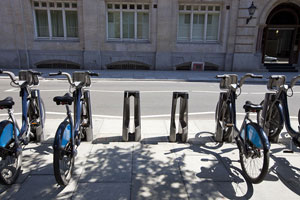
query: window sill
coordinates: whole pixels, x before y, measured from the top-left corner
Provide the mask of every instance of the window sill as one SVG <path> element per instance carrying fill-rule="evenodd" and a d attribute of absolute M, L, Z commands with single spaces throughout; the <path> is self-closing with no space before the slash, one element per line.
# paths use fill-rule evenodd
<path fill-rule="evenodd" d="M 197 44 L 201 45 L 200 44 L 204 45 L 208 45 L 212 44 L 213 45 L 218 45 L 222 43 L 219 41 L 177 41 L 177 44 Z"/>
<path fill-rule="evenodd" d="M 78 42 L 80 41 L 79 38 L 70 38 L 66 39 L 62 38 L 63 39 L 57 38 L 52 38 L 54 39 L 46 38 L 35 38 L 34 41 L 41 42 L 64 42 L 69 43 Z"/>
<path fill-rule="evenodd" d="M 105 42 L 112 43 L 122 43 L 135 44 L 140 43 L 144 44 L 148 44 L 151 42 L 148 40 L 119 40 L 109 39 Z"/>

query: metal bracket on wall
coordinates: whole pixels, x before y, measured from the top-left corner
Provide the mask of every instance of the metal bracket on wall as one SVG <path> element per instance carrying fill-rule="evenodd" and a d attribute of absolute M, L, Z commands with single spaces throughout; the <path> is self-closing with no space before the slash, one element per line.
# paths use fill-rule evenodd
<path fill-rule="evenodd" d="M 187 142 L 188 136 L 188 102 L 189 94 L 186 92 L 173 92 L 172 104 L 171 113 L 170 133 L 169 140 L 170 142 L 174 142 L 178 141 L 183 142 Z M 176 132 L 176 124 L 175 122 L 176 106 L 178 98 L 180 98 L 179 118 L 179 129 L 177 134 Z"/>
<path fill-rule="evenodd" d="M 141 139 L 141 124 L 140 105 L 140 95 L 139 91 L 124 91 L 124 95 L 123 114 L 123 130 L 122 135 L 123 141 L 140 141 Z M 132 134 L 130 131 L 130 126 L 129 128 L 130 120 L 130 99 L 131 95 L 134 99 L 134 126 L 135 130 Z"/>

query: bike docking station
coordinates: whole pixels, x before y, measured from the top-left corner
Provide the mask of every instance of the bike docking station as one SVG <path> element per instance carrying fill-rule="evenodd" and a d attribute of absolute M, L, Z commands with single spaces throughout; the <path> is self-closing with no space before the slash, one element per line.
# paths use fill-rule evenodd
<path fill-rule="evenodd" d="M 136 141 L 136 142 L 141 140 L 141 123 L 140 104 L 140 95 L 139 91 L 124 91 L 124 95 L 123 114 L 123 125 L 122 138 L 124 142 L 131 141 Z M 133 97 L 134 99 L 134 131 L 132 134 L 130 131 L 130 97 Z"/>
<path fill-rule="evenodd" d="M 188 136 L 188 104 L 189 94 L 186 92 L 173 92 L 172 102 L 171 115 L 170 128 L 170 132 L 169 141 L 172 142 L 187 142 Z M 176 132 L 176 125 L 175 121 L 176 109 L 177 100 L 180 99 L 179 116 L 179 129 L 177 134 Z"/>

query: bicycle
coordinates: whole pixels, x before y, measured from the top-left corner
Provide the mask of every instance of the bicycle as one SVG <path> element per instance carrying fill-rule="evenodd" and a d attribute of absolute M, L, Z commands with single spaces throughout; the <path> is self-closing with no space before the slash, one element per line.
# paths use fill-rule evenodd
<path fill-rule="evenodd" d="M 220 84 L 220 89 L 227 91 L 221 92 L 216 111 L 216 120 L 217 124 L 216 126 L 215 141 L 219 142 L 230 141 L 234 139 L 238 147 L 241 166 L 246 178 L 251 182 L 256 184 L 262 182 L 268 171 L 269 163 L 269 154 L 270 144 L 265 133 L 261 127 L 250 119 L 250 113 L 253 112 L 258 116 L 259 112 L 263 109 L 261 105 L 254 104 L 247 100 L 243 107 L 246 113 L 241 127 L 240 129 L 237 128 L 236 119 L 236 99 L 241 94 L 241 88 L 247 78 L 262 78 L 262 76 L 250 74 L 247 74 L 242 77 L 238 84 L 238 76 L 234 74 L 226 74 L 224 75 L 219 75 L 215 78 L 221 79 Z M 240 91 L 239 95 L 237 95 L 238 88 Z"/>
<path fill-rule="evenodd" d="M 5 74 L 9 76 L 11 80 L 11 86 L 20 88 L 20 95 L 22 99 L 22 124 L 21 131 L 14 116 L 13 108 L 14 102 L 12 97 L 8 97 L 1 101 L 0 102 L 0 109 L 8 109 L 8 120 L 4 120 L 0 122 L 0 178 L 3 183 L 9 185 L 14 183 L 18 177 L 21 169 L 22 161 L 22 146 L 28 144 L 32 140 L 40 142 L 44 140 L 43 130 L 45 121 L 45 109 L 43 101 L 40 96 L 40 91 L 31 87 L 39 85 L 38 77 L 42 73 L 29 70 L 23 70 L 19 71 L 19 79 L 18 82 L 13 72 L 0 70 L 0 74 Z"/>
<path fill-rule="evenodd" d="M 55 76 L 62 75 L 66 76 L 68 81 L 70 85 L 70 91 L 71 93 L 71 88 L 75 88 L 72 95 L 69 93 L 67 93 L 63 96 L 58 96 L 54 97 L 53 101 L 58 105 L 66 105 L 67 116 L 64 120 L 59 126 L 56 132 L 53 145 L 54 152 L 53 157 L 53 165 L 55 178 L 58 184 L 64 186 L 68 184 L 71 178 L 74 167 L 75 158 L 77 153 L 77 147 L 80 145 L 81 139 L 88 141 L 93 141 L 92 122 L 92 118 L 90 96 L 90 91 L 85 88 L 90 87 L 91 83 L 90 76 L 98 76 L 98 73 L 84 72 L 73 72 L 72 77 L 68 73 L 59 71 L 58 73 L 50 73 L 49 76 Z M 73 121 L 71 112 L 69 107 L 74 101 L 74 121 Z"/>
<path fill-rule="evenodd" d="M 298 126 L 299 130 L 298 132 L 291 127 L 289 111 L 287 97 L 293 96 L 293 89 L 294 85 L 295 87 L 296 82 L 300 80 L 300 75 L 295 77 L 291 80 L 290 85 L 285 84 L 286 82 L 286 77 L 283 75 L 273 75 L 269 77 L 269 80 L 267 85 L 267 89 L 273 92 L 267 92 L 264 99 L 260 104 L 263 105 L 263 109 L 260 115 L 260 120 L 259 122 L 268 136 L 270 141 L 276 143 L 279 141 L 279 135 L 283 128 L 284 124 L 288 132 L 296 146 L 300 147 L 300 126 Z M 287 94 L 290 89 L 292 93 L 290 96 Z M 300 122 L 299 118 L 298 121 Z"/>

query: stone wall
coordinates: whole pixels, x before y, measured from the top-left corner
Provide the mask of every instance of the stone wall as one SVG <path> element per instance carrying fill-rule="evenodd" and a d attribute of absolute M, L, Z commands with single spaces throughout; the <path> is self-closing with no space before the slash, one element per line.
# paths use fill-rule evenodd
<path fill-rule="evenodd" d="M 182 63 L 196 61 L 209 62 L 220 66 L 219 70 L 236 71 L 250 71 L 263 70 L 261 62 L 261 51 L 260 47 L 262 30 L 268 15 L 275 6 L 283 2 L 293 2 L 300 4 L 298 0 L 254 0 L 257 9 L 251 21 L 247 25 L 245 20 L 249 17 L 248 8 L 253 0 L 136 0 L 88 0 L 78 0 L 79 39 L 75 41 L 44 41 L 35 39 L 32 0 L 0 0 L 0 66 L 21 67 L 34 67 L 37 63 L 49 60 L 64 60 L 79 64 L 84 68 L 103 69 L 110 63 L 125 60 L 129 60 L 141 62 L 151 66 L 155 70 L 174 70 L 176 66 Z M 106 39 L 106 2 L 145 2 L 150 4 L 150 38 L 148 42 L 113 42 Z M 178 7 L 179 3 L 199 4 L 203 3 L 207 4 L 212 3 L 221 5 L 221 29 L 218 43 L 187 43 L 177 41 Z"/>

